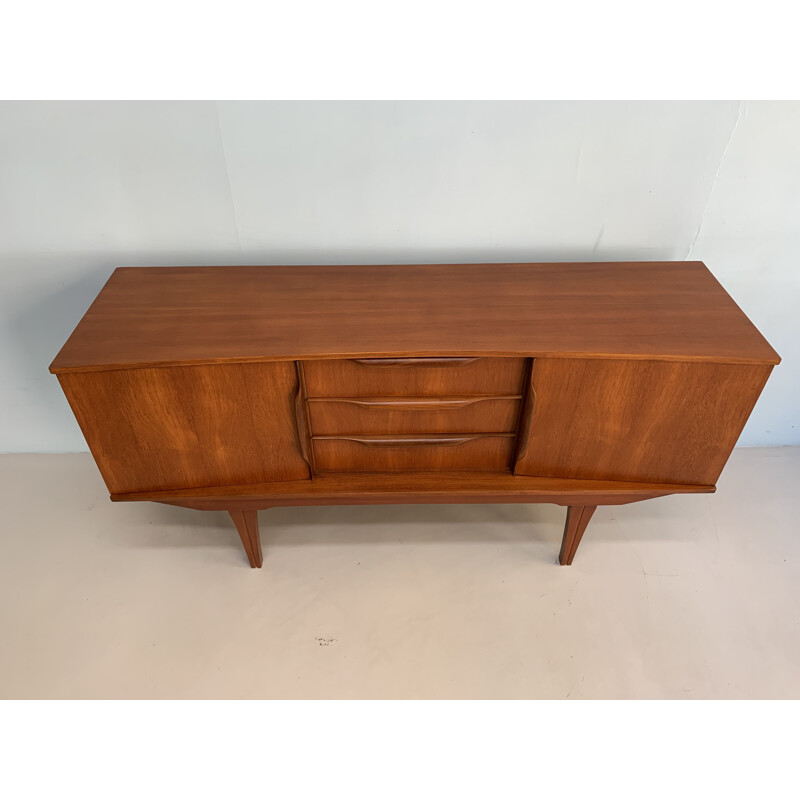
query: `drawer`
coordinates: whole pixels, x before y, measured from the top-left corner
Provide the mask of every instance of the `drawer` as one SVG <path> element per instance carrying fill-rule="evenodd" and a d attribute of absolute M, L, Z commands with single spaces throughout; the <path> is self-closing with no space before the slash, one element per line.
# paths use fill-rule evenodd
<path fill-rule="evenodd" d="M 391 397 L 313 398 L 308 401 L 312 435 L 359 434 L 452 433 L 516 432 L 521 397 L 510 395 L 503 397 Z"/>
<path fill-rule="evenodd" d="M 374 359 L 322 360 L 304 362 L 307 397 L 422 396 L 479 395 L 520 395 L 522 391 L 526 358 L 378 358 Z"/>
<path fill-rule="evenodd" d="M 514 434 L 479 434 L 462 436 L 456 435 L 421 436 L 417 435 L 393 436 L 368 436 L 314 437 L 313 444 L 317 472 L 407 472 L 448 470 L 509 471 L 515 442 Z"/>

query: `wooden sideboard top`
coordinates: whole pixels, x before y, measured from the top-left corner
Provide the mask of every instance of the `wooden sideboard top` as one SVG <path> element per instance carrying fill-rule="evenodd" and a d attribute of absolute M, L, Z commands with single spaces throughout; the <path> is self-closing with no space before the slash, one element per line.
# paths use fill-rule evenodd
<path fill-rule="evenodd" d="M 610 357 L 776 364 L 781 359 L 701 261 L 654 262 L 345 266 L 128 267 L 116 269 L 51 365 L 50 372 L 61 373 L 101 369 L 224 362 L 391 356 L 492 356 Z"/>

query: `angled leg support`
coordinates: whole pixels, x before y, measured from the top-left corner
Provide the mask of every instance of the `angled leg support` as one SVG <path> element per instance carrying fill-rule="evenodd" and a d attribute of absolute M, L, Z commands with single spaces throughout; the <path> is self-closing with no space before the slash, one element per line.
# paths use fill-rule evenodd
<path fill-rule="evenodd" d="M 559 559 L 560 565 L 571 565 L 584 532 L 597 506 L 584 506 L 573 505 L 568 506 L 566 522 Z"/>
<path fill-rule="evenodd" d="M 237 529 L 249 561 L 251 568 L 261 568 L 263 560 L 258 523 L 258 512 L 254 510 L 235 511 L 231 510 L 229 513 Z"/>

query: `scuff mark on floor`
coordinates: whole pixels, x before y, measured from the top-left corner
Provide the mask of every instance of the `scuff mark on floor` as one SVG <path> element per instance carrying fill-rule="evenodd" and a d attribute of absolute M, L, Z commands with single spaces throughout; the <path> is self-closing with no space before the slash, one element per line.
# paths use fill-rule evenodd
<path fill-rule="evenodd" d="M 569 698 L 578 682 L 584 680 L 584 676 L 578 676 L 575 680 L 567 693 L 565 697 L 565 700 Z"/>

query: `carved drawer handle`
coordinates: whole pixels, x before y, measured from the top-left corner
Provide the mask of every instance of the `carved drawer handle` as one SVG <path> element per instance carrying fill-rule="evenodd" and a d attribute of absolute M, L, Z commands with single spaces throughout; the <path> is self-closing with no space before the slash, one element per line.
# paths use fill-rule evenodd
<path fill-rule="evenodd" d="M 349 359 L 354 363 L 366 366 L 388 367 L 419 366 L 440 367 L 465 365 L 473 362 L 479 360 L 479 357 L 465 358 L 369 358 Z"/>
<path fill-rule="evenodd" d="M 521 395 L 509 396 L 480 396 L 460 398 L 332 398 L 312 398 L 310 402 L 328 402 L 345 403 L 372 410 L 388 410 L 397 409 L 405 411 L 431 411 L 460 409 L 476 403 L 491 400 L 519 400 Z"/>
<path fill-rule="evenodd" d="M 429 437 L 416 439 L 412 438 L 393 438 L 389 437 L 381 438 L 375 438 L 352 436 L 315 436 L 315 440 L 349 441 L 366 446 L 377 447 L 414 447 L 437 446 L 457 446 L 491 436 L 497 436 L 510 437 L 514 434 L 478 434 L 464 437 Z"/>

